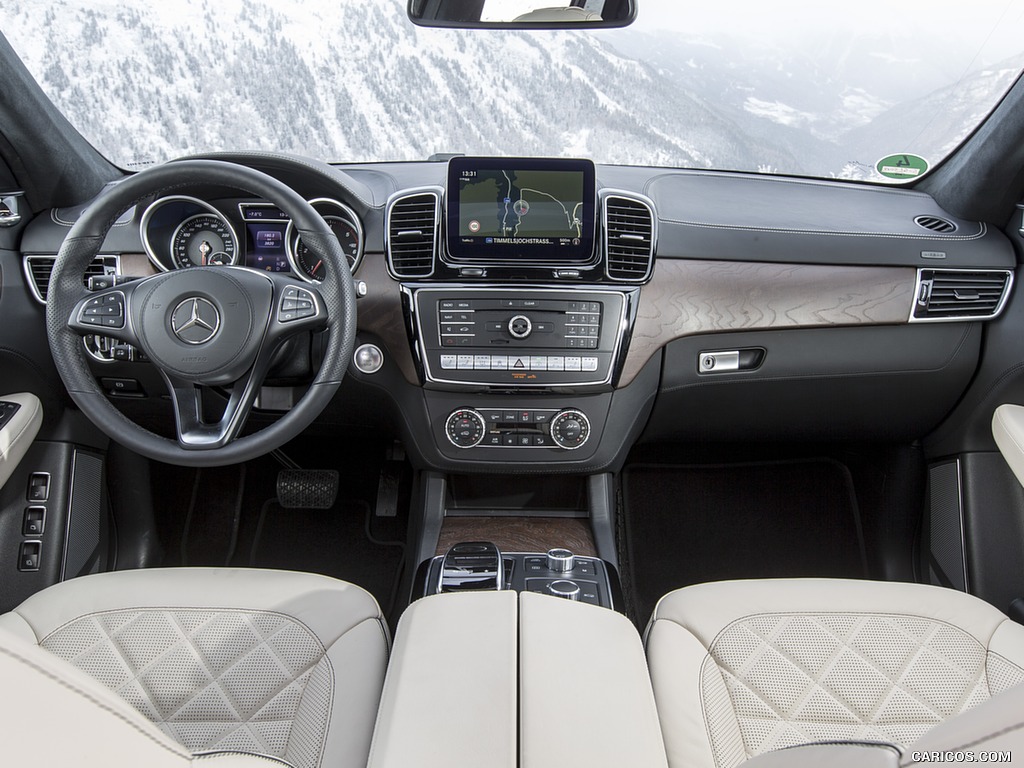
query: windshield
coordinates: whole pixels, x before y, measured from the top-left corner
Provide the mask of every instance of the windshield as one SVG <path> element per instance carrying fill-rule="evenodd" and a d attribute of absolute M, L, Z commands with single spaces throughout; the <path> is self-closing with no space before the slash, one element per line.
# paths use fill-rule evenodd
<path fill-rule="evenodd" d="M 986 0 L 958 3 L 864 0 L 854 5 L 795 1 L 691 3 L 678 0 L 639 0 L 638 21 L 628 29 L 542 32 L 424 29 L 407 21 L 404 0 L 340 0 L 280 3 L 275 0 L 56 0 L 50 3 L 16 0 L 4 4 L 3 32 L 58 108 L 103 154 L 122 167 L 136 168 L 187 154 L 218 150 L 280 150 L 341 162 L 423 160 L 440 153 L 519 156 L 583 156 L 601 163 L 720 169 L 894 182 L 912 180 L 943 159 L 990 113 L 1024 67 L 1020 36 L 1024 3 Z"/>

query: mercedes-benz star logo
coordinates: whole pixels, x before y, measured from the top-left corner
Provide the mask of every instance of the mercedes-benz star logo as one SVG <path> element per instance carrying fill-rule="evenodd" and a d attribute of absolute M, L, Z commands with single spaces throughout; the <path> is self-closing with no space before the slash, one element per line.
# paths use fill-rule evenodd
<path fill-rule="evenodd" d="M 186 343 L 194 345 L 204 344 L 212 339 L 218 332 L 220 325 L 220 314 L 216 307 L 207 299 L 200 297 L 190 297 L 179 303 L 172 313 L 171 320 L 172 329 L 177 338 Z"/>

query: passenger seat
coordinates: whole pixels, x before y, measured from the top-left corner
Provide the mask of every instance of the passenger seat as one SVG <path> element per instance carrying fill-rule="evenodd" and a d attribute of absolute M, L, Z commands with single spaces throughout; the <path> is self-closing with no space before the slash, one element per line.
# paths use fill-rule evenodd
<path fill-rule="evenodd" d="M 670 768 L 734 768 L 750 760 L 750 768 L 814 765 L 886 766 L 908 765 L 914 751 L 934 744 L 961 745 L 999 735 L 1021 741 L 1024 719 L 1024 628 L 980 599 L 953 590 L 923 585 L 822 579 L 733 581 L 698 585 L 671 592 L 658 603 L 647 629 L 645 643 Z M 1013 689 L 985 709 L 990 715 L 964 714 Z M 843 747 L 804 746 L 832 742 L 846 742 Z"/>

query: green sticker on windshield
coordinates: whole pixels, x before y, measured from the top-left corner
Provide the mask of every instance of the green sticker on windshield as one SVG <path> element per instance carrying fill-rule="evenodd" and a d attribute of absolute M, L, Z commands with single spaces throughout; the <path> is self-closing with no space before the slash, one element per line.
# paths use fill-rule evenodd
<path fill-rule="evenodd" d="M 928 162 L 922 157 L 912 154 L 896 154 L 882 158 L 876 165 L 876 169 L 881 175 L 891 179 L 906 180 L 916 178 L 924 174 L 929 168 Z"/>

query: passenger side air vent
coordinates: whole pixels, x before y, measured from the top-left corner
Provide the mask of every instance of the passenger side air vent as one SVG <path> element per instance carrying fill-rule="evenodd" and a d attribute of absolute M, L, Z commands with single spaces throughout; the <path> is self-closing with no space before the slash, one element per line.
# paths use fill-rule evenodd
<path fill-rule="evenodd" d="M 1006 270 L 926 270 L 919 270 L 918 287 L 912 320 L 921 321 L 990 319 L 998 315 L 1004 305 L 1012 283 L 1013 273 Z"/>
<path fill-rule="evenodd" d="M 941 217 L 925 215 L 915 217 L 914 221 L 918 226 L 931 231 L 942 234 L 949 234 L 956 231 L 957 227 L 953 222 Z"/>
<path fill-rule="evenodd" d="M 390 269 L 394 276 L 400 278 L 417 278 L 428 277 L 433 273 L 435 258 L 437 254 L 440 195 L 436 192 L 430 191 L 398 197 L 391 202 L 387 216 L 387 256 Z"/>
<path fill-rule="evenodd" d="M 649 278 L 653 267 L 655 234 L 655 222 L 652 205 L 637 199 L 610 194 L 604 200 L 604 223 L 606 263 L 606 271 L 609 278 L 622 281 L 643 282 Z"/>
<path fill-rule="evenodd" d="M 33 256 L 25 256 L 25 272 L 34 295 L 40 302 L 45 303 L 52 271 L 56 260 L 55 256 Z M 117 256 L 111 255 L 100 255 L 95 258 L 86 270 L 83 280 L 86 284 L 89 277 L 116 274 L 119 268 L 119 261 Z"/>

